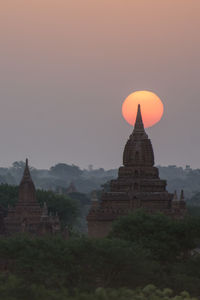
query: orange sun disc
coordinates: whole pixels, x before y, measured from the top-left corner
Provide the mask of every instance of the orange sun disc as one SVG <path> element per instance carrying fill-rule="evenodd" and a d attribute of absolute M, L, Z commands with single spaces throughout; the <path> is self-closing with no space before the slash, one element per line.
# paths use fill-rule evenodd
<path fill-rule="evenodd" d="M 143 90 L 145 91 L 137 91 L 129 95 L 124 101 L 122 105 L 122 114 L 124 118 L 129 124 L 134 126 L 137 112 L 138 104 L 140 104 L 144 127 L 147 128 L 152 126 L 161 120 L 163 114 L 164 108 L 163 104 L 159 97 L 154 93 L 149 91 Z"/>

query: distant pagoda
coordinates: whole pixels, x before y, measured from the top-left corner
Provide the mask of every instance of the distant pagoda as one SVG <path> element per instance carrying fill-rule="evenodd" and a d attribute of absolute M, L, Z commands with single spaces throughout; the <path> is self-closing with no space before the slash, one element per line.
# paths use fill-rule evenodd
<path fill-rule="evenodd" d="M 125 146 L 123 157 L 123 166 L 119 168 L 117 179 L 110 182 L 110 192 L 103 192 L 100 203 L 98 207 L 92 205 L 87 218 L 88 224 L 88 234 L 92 237 L 104 237 L 109 233 L 113 221 L 120 217 L 128 214 L 136 209 L 141 208 L 145 209 L 148 213 L 161 212 L 175 218 L 182 218 L 186 212 L 184 197 L 182 191 L 180 200 L 179 200 L 171 194 L 166 191 L 166 180 L 161 180 L 159 177 L 159 171 L 154 165 L 154 155 L 152 145 L 150 140 L 144 129 L 141 112 L 140 105 L 138 105 L 137 115 L 134 129 Z"/>
<path fill-rule="evenodd" d="M 67 194 L 73 193 L 77 193 L 77 190 L 75 184 L 72 182 L 71 182 L 66 191 Z"/>
<path fill-rule="evenodd" d="M 4 221 L 5 225 L 5 235 L 11 235 L 24 232 L 29 233 L 35 235 L 52 234 L 56 233 L 60 231 L 60 222 L 58 216 L 49 216 L 47 208 L 45 202 L 43 208 L 41 208 L 36 198 L 36 192 L 34 184 L 31 177 L 29 168 L 28 163 L 28 159 L 26 159 L 26 163 L 23 176 L 21 182 L 19 186 L 19 200 L 14 208 L 9 207 L 7 216 Z"/>

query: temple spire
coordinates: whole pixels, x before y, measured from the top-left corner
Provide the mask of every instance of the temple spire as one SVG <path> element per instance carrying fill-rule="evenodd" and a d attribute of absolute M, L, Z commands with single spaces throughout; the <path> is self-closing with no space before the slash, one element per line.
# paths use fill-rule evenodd
<path fill-rule="evenodd" d="M 180 201 L 184 201 L 184 192 L 185 191 L 181 190 Z"/>
<path fill-rule="evenodd" d="M 138 107 L 136 119 L 134 128 L 134 132 L 138 132 L 138 131 L 142 132 L 140 131 L 144 132 L 144 128 L 141 112 L 141 108 L 139 103 L 138 106 Z"/>
<path fill-rule="evenodd" d="M 44 202 L 43 209 L 42 210 L 42 214 L 41 218 L 45 218 L 48 217 L 48 210 L 46 202 Z"/>
<path fill-rule="evenodd" d="M 177 192 L 175 189 L 174 193 L 172 201 L 173 200 L 174 201 L 178 201 Z"/>
<path fill-rule="evenodd" d="M 36 193 L 34 184 L 32 180 L 28 164 L 28 159 L 26 159 L 26 161 L 23 176 L 19 186 L 19 200 L 18 204 L 22 202 L 37 202 L 36 199 Z"/>
<path fill-rule="evenodd" d="M 26 179 L 30 178 L 31 180 L 31 177 L 28 163 L 28 159 L 26 158 L 25 168 L 24 171 L 23 178 L 21 179 Z"/>

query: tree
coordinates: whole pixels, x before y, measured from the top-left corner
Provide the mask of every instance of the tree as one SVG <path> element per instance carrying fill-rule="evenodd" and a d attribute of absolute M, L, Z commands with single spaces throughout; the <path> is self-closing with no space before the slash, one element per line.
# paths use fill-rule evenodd
<path fill-rule="evenodd" d="M 197 246 L 200 238 L 200 218 L 192 218 L 188 217 L 183 220 L 174 220 L 162 214 L 149 214 L 142 210 L 139 210 L 134 213 L 121 218 L 114 223 L 110 236 L 113 237 L 136 242 L 143 247 L 150 250 L 154 258 L 154 259 L 166 262 L 176 260 L 177 258 L 184 257 L 193 249 Z"/>
<path fill-rule="evenodd" d="M 69 179 L 76 178 L 80 176 L 81 176 L 82 172 L 78 166 L 72 165 L 71 166 L 63 163 L 59 163 L 52 167 L 51 167 L 50 171 L 52 175 L 56 176 L 69 181 Z"/>
<path fill-rule="evenodd" d="M 54 215 L 58 214 L 59 217 L 61 221 L 62 227 L 68 226 L 66 227 L 70 228 L 74 228 L 73 227 L 76 223 L 77 219 L 80 215 L 81 214 L 80 210 L 81 206 L 80 205 L 80 201 L 77 199 L 72 199 L 69 197 L 65 195 L 60 194 L 56 194 L 50 191 L 37 190 L 36 192 L 36 196 L 38 200 L 42 207 L 44 204 L 44 202 L 46 202 L 48 209 L 49 213 L 51 213 Z"/>
<path fill-rule="evenodd" d="M 6 269 L 5 276 L 3 280 L 0 275 L 0 295 L 5 299 L 4 295 L 5 288 L 11 300 L 19 293 L 19 300 L 27 299 L 27 294 L 23 297 L 23 292 L 27 292 L 34 286 L 34 291 L 41 288 L 48 292 L 64 291 L 68 290 L 74 294 L 74 291 L 90 292 L 87 297 L 79 299 L 89 299 L 97 296 L 93 291 L 97 288 L 103 288 L 98 290 L 98 299 L 105 299 L 100 296 L 101 292 L 107 294 L 107 299 L 113 299 L 109 293 L 110 288 L 119 298 L 125 287 L 132 289 L 136 289 L 135 294 L 131 296 L 131 291 L 126 289 L 127 297 L 124 292 L 122 299 L 148 299 L 157 300 L 162 295 L 163 299 L 172 298 L 172 291 L 167 290 L 161 291 L 152 286 L 153 284 L 160 288 L 167 287 L 172 287 L 176 293 L 187 290 L 194 295 L 199 295 L 200 277 L 200 256 L 196 255 L 181 261 L 173 261 L 167 265 L 162 262 L 155 262 L 149 254 L 148 250 L 133 242 L 119 239 L 90 239 L 85 237 L 73 238 L 66 240 L 59 236 L 43 237 L 32 237 L 23 235 L 7 238 L 0 238 L 0 263 L 1 269 Z M 34 293 L 28 299 L 41 299 L 45 299 L 42 295 L 37 298 Z M 13 276 L 10 282 L 7 275 Z M 188 295 L 184 294 L 186 299 L 190 299 Z M 151 282 L 151 285 L 144 287 Z M 56 299 L 66 299 L 57 297 Z"/>
<path fill-rule="evenodd" d="M 32 238 L 24 235 L 20 235 L 6 239 L 0 239 L 0 253 L 1 261 L 5 262 L 7 271 L 13 275 L 17 275 L 28 283 L 40 284 L 44 284 L 46 288 L 55 288 L 64 287 L 70 289 L 78 288 L 83 290 L 88 289 L 93 289 L 99 286 L 106 287 L 130 286 L 134 287 L 148 283 L 153 278 L 155 271 L 155 267 L 149 262 L 147 253 L 138 246 L 126 241 L 103 239 L 99 240 L 84 238 L 72 238 L 66 241 L 60 237 Z"/>
<path fill-rule="evenodd" d="M 18 188 L 19 187 L 6 184 L 1 184 L 0 187 L 0 205 L 5 209 L 9 208 L 7 207 L 10 206 L 15 206 L 15 205 L 18 200 Z"/>

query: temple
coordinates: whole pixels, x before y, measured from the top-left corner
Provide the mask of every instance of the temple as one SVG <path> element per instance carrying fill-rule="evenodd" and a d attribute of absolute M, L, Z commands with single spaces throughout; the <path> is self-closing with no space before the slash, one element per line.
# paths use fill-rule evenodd
<path fill-rule="evenodd" d="M 28 163 L 28 159 L 26 159 L 26 163 L 23 176 L 19 188 L 19 198 L 16 206 L 11 208 L 9 206 L 7 216 L 4 220 L 5 230 L 5 235 L 11 235 L 24 232 L 34 235 L 54 234 L 60 231 L 60 222 L 58 216 L 48 216 L 48 210 L 45 202 L 43 208 L 41 208 L 36 198 L 36 192 L 34 184 L 31 177 L 29 168 Z"/>
<path fill-rule="evenodd" d="M 76 188 L 74 183 L 72 182 L 71 182 L 66 191 L 67 194 L 73 193 L 77 193 L 78 192 Z"/>
<path fill-rule="evenodd" d="M 150 140 L 144 129 L 142 118 L 140 105 L 139 104 L 136 118 L 135 127 L 126 144 L 123 155 L 123 166 L 119 168 L 117 179 L 110 182 L 110 190 L 102 193 L 101 202 L 97 205 L 96 203 L 92 205 L 87 218 L 88 224 L 88 233 L 90 237 L 103 237 L 107 235 L 111 229 L 112 222 L 121 216 L 126 215 L 135 210 L 141 208 L 145 209 L 148 213 L 161 212 L 174 218 L 181 218 L 185 215 L 186 210 L 183 192 L 181 192 L 180 200 L 172 194 L 168 193 L 166 189 L 166 181 L 160 179 L 158 169 L 154 165 L 154 155 L 152 145 Z"/>

